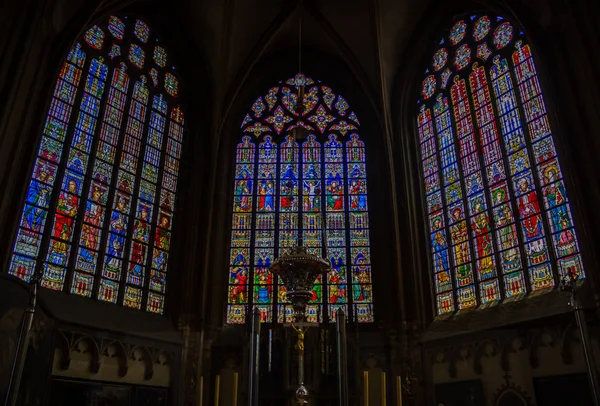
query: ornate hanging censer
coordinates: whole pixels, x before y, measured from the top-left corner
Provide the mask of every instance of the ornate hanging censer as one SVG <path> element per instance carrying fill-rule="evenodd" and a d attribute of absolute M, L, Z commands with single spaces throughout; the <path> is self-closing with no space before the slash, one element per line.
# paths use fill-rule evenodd
<path fill-rule="evenodd" d="M 297 333 L 297 342 L 295 347 L 298 352 L 298 387 L 295 393 L 298 406 L 308 404 L 309 392 L 304 383 L 304 335 L 311 324 L 305 322 L 306 307 L 312 296 L 312 288 L 318 276 L 326 273 L 331 267 L 330 262 L 326 259 L 311 253 L 302 244 L 301 239 L 299 239 L 296 246 L 291 248 L 273 262 L 269 269 L 282 280 L 287 292 L 287 297 L 292 302 L 294 321 L 291 325 Z M 308 135 L 308 130 L 301 125 L 300 120 L 305 110 L 304 101 L 304 81 L 296 83 L 298 90 L 298 96 L 295 109 L 299 122 L 291 131 L 294 139 L 294 149 L 299 140 L 305 140 Z M 301 73 L 301 19 L 299 25 L 299 73 Z M 321 229 L 324 253 L 326 250 L 325 227 L 321 220 Z M 298 232 L 302 232 L 301 222 Z M 298 74 L 297 78 L 304 77 Z"/>

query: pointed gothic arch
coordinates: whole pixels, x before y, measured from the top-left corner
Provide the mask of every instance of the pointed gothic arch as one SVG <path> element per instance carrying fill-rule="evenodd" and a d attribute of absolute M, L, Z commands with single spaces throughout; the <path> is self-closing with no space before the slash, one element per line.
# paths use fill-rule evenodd
<path fill-rule="evenodd" d="M 38 274 L 44 287 L 157 313 L 163 312 L 171 228 L 184 127 L 184 114 L 180 106 L 179 80 L 170 54 L 146 21 L 126 16 L 111 16 L 91 27 L 75 42 L 64 61 L 50 101 L 10 261 L 9 273 L 26 281 Z"/>
<path fill-rule="evenodd" d="M 327 255 L 334 266 L 326 281 L 318 280 L 313 291 L 313 299 L 307 308 L 308 318 L 312 323 L 334 320 L 333 313 L 341 307 L 357 322 L 373 322 L 368 211 L 364 144 L 359 135 L 359 120 L 343 97 L 334 94 L 331 88 L 300 74 L 271 88 L 264 97 L 259 97 L 243 120 L 241 127 L 244 135 L 236 150 L 236 156 L 228 299 L 226 322 L 232 324 L 244 323 L 248 315 L 248 307 L 254 305 L 259 308 L 264 322 L 283 323 L 290 317 L 291 307 L 286 300 L 284 287 L 267 270 L 272 260 L 291 247 L 301 238 L 310 250 L 322 256 L 321 212 L 325 212 Z M 297 98 L 297 85 L 306 85 L 305 112 L 298 116 L 294 108 Z M 287 133 L 297 125 L 305 127 L 310 134 L 306 140 L 296 143 Z M 302 230 L 298 229 L 302 215 Z"/>
<path fill-rule="evenodd" d="M 576 272 L 578 279 L 585 276 L 578 242 L 552 133 L 532 50 L 523 32 L 515 25 L 501 16 L 479 14 L 457 19 L 437 46 L 422 83 L 417 122 L 431 247 L 433 281 L 438 316 L 518 299 L 527 294 L 553 288 L 570 272 Z"/>

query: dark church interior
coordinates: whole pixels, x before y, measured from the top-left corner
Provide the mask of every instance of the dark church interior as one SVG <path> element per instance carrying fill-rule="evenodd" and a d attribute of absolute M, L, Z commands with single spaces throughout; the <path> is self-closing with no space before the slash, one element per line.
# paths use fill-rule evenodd
<path fill-rule="evenodd" d="M 43 0 L 4 0 L 0 4 L 0 394 L 5 406 L 600 406 L 600 260 L 596 250 L 600 242 L 600 175 L 600 2 L 592 0 Z"/>

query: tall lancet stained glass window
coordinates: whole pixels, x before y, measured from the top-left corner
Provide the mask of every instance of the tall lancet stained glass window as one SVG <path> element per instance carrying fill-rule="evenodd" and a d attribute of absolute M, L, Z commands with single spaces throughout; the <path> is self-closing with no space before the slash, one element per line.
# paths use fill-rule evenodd
<path fill-rule="evenodd" d="M 531 47 L 520 30 L 505 18 L 489 15 L 475 15 L 457 21 L 439 43 L 423 79 L 417 122 L 423 169 L 437 309 L 439 315 L 477 307 L 486 307 L 502 301 L 514 300 L 527 294 L 553 288 L 569 272 L 575 272 L 581 279 L 585 275 L 562 173 L 554 143 L 552 130 Z"/>
<path fill-rule="evenodd" d="M 300 74 L 273 87 L 256 100 L 241 124 L 242 136 L 236 154 L 227 315 L 227 323 L 237 324 L 246 322 L 249 307 L 256 306 L 260 309 L 262 322 L 283 323 L 291 321 L 291 303 L 286 298 L 285 286 L 267 270 L 273 260 L 300 242 L 312 252 L 330 259 L 332 268 L 323 281 L 320 276 L 313 288 L 313 296 L 307 308 L 307 319 L 312 322 L 334 321 L 335 312 L 341 308 L 356 322 L 373 322 L 371 270 L 365 158 L 365 146 L 360 137 L 358 118 L 343 97 L 336 94 L 328 87 Z M 304 112 L 298 116 L 296 110 L 298 87 L 305 84 Z M 295 141 L 290 133 L 297 125 L 308 129 L 309 137 Z M 324 226 L 326 230 L 325 239 L 322 232 Z"/>
<path fill-rule="evenodd" d="M 42 275 L 41 286 L 156 313 L 163 313 L 166 275 L 184 122 L 183 112 L 179 106 L 178 81 L 170 56 L 145 21 L 113 16 L 92 27 L 74 44 L 62 66 L 42 129 L 41 139 L 27 192 L 8 272 L 26 281 L 36 272 Z"/>

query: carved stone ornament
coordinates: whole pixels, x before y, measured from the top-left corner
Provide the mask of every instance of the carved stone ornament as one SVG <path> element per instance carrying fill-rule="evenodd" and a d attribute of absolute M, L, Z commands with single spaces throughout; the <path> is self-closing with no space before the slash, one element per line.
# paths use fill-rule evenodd
<path fill-rule="evenodd" d="M 497 406 L 532 406 L 534 405 L 531 398 L 523 388 L 512 381 L 510 376 L 507 372 L 505 375 L 505 383 L 500 386 L 495 392 L 492 398 L 492 405 Z"/>
<path fill-rule="evenodd" d="M 154 367 L 156 364 L 167 365 L 173 359 L 174 355 L 163 349 L 145 345 L 140 345 L 132 344 L 108 338 L 97 337 L 65 330 L 59 330 L 57 336 L 56 347 L 61 350 L 61 356 L 58 366 L 63 370 L 69 370 L 71 362 L 71 355 L 74 353 L 91 353 L 90 371 L 94 374 L 99 372 L 103 357 L 116 357 L 119 363 L 118 374 L 119 377 L 125 377 L 129 370 L 129 360 L 143 361 L 144 365 L 144 380 L 151 380 L 154 375 Z"/>

